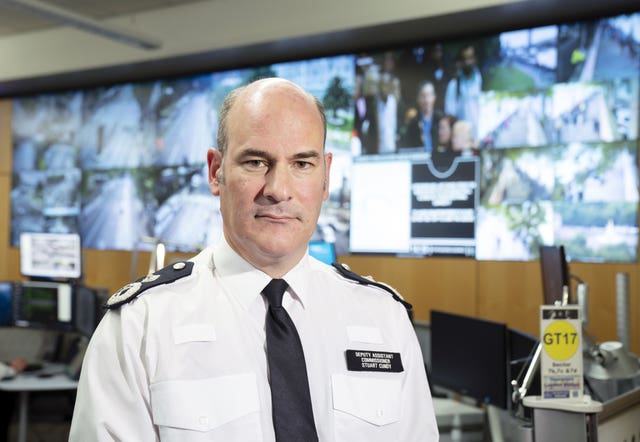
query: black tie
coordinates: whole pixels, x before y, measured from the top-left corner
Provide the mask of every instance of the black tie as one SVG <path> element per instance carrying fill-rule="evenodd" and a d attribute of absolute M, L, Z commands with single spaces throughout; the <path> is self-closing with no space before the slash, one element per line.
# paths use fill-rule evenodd
<path fill-rule="evenodd" d="M 270 377 L 273 422 L 277 442 L 308 442 L 319 441 L 315 427 L 311 402 L 305 361 L 302 347 L 298 333 L 290 317 L 282 305 L 283 294 L 288 286 L 287 282 L 282 279 L 273 279 L 262 291 L 269 303 L 266 326 L 267 355 Z"/>

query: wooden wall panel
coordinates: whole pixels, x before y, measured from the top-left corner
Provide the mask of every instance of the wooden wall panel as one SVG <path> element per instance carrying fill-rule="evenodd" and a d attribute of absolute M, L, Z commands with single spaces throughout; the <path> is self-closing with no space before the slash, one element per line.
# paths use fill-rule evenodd
<path fill-rule="evenodd" d="M 478 301 L 477 316 L 498 321 L 506 322 L 509 326 L 537 335 L 539 327 L 538 318 L 538 310 L 543 298 L 540 268 L 538 262 L 511 262 L 477 261 L 477 276 Z"/>
<path fill-rule="evenodd" d="M 640 322 L 640 303 L 638 295 L 638 276 L 639 266 L 630 264 L 597 264 L 571 263 L 570 268 L 570 273 L 577 275 L 589 285 L 588 331 L 596 337 L 598 341 L 617 340 L 617 334 L 616 273 L 623 272 L 629 274 L 629 292 L 630 296 L 629 315 L 631 322 L 631 333 L 632 345 L 636 353 L 640 353 L 640 330 L 638 326 Z"/>
<path fill-rule="evenodd" d="M 85 281 L 86 285 L 108 289 L 111 294 L 131 281 L 143 276 L 148 272 L 150 256 L 150 252 L 139 252 L 136 258 L 133 253 L 121 251 L 103 251 L 87 249 L 83 251 Z M 164 262 L 167 264 L 177 260 L 186 259 L 192 256 L 184 253 L 168 253 Z M 132 272 L 134 265 L 136 270 Z"/>
<path fill-rule="evenodd" d="M 515 328 L 537 335 L 539 331 L 539 307 L 543 300 L 540 266 L 538 262 L 504 262 L 438 258 L 418 259 L 355 255 L 340 257 L 341 261 L 347 263 L 355 272 L 371 275 L 376 279 L 390 284 L 400 291 L 407 300 L 413 304 L 416 319 L 428 320 L 431 309 L 439 309 L 504 322 Z M 638 279 L 640 266 L 636 264 L 611 264 L 569 263 L 570 273 L 579 277 L 589 285 L 588 330 L 599 342 L 616 339 L 616 316 L 615 275 L 619 272 L 629 273 L 629 289 L 630 293 L 629 314 L 631 325 L 631 349 L 636 353 L 640 353 L 640 300 L 638 294 Z"/>
<path fill-rule="evenodd" d="M 474 315 L 476 310 L 475 261 L 470 259 L 455 259 L 449 258 L 431 259 L 405 258 L 355 255 L 340 257 L 340 261 L 346 263 L 356 272 L 365 275 L 371 275 L 374 279 L 387 283 L 400 292 L 407 301 L 414 305 L 414 318 L 428 320 L 432 309 L 436 309 Z"/>
<path fill-rule="evenodd" d="M 11 101 L 7 99 L 0 99 L 0 176 L 10 175 L 12 169 L 11 152 L 12 154 L 11 143 Z"/>
<path fill-rule="evenodd" d="M 10 224 L 9 208 L 10 204 L 9 200 L 10 190 L 10 180 L 8 176 L 0 173 L 0 280 L 12 279 L 9 276 L 14 274 L 9 271 L 10 264 L 9 263 L 8 249 L 10 230 Z"/>
<path fill-rule="evenodd" d="M 11 157 L 11 101 L 4 99 L 0 101 L 0 280 L 12 280 L 15 273 L 12 268 L 13 264 L 8 252 L 10 229 L 10 199 L 11 177 L 12 162 Z"/>

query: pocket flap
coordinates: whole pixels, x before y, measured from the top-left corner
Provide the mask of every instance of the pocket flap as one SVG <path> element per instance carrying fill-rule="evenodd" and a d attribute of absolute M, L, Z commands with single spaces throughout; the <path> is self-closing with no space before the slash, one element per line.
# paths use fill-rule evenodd
<path fill-rule="evenodd" d="M 375 327 L 357 326 L 347 326 L 347 333 L 350 341 L 367 343 L 382 344 L 383 342 L 382 335 L 380 329 Z"/>
<path fill-rule="evenodd" d="M 213 326 L 209 324 L 189 324 L 191 325 L 186 325 L 174 327 L 173 332 L 175 344 L 180 344 L 188 342 L 204 342 L 215 341 L 216 337 L 215 330 Z"/>
<path fill-rule="evenodd" d="M 201 431 L 209 431 L 226 423 L 253 412 L 257 412 L 260 408 L 255 375 L 251 373 L 196 380 L 175 380 L 156 383 L 150 386 L 152 412 L 155 425 Z"/>
<path fill-rule="evenodd" d="M 332 380 L 333 406 L 335 410 L 344 412 L 379 426 L 390 424 L 399 420 L 400 416 L 401 379 L 387 379 L 345 375 L 341 374 L 333 374 Z"/>

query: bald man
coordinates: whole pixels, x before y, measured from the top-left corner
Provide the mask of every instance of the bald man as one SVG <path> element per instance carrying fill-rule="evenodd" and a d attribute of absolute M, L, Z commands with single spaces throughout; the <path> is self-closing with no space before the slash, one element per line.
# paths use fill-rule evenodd
<path fill-rule="evenodd" d="M 341 265 L 329 266 L 308 256 L 308 243 L 316 227 L 323 200 L 327 200 L 332 154 L 325 152 L 326 122 L 322 106 L 317 99 L 290 81 L 274 78 L 257 81 L 234 91 L 224 101 L 219 118 L 218 147 L 207 152 L 209 183 L 212 194 L 219 198 L 224 234 L 222 240 L 188 261 L 179 262 L 124 287 L 108 300 L 108 311 L 93 336 L 84 360 L 70 435 L 71 441 L 279 441 L 435 441 L 439 437 L 420 349 L 406 309 L 408 305 L 391 288 L 357 276 Z M 273 336 L 272 315 L 283 314 L 299 348 L 282 358 L 272 357 Z M 268 287 L 277 280 L 281 298 L 274 307 Z M 300 360 L 302 368 L 290 368 L 288 359 Z"/>

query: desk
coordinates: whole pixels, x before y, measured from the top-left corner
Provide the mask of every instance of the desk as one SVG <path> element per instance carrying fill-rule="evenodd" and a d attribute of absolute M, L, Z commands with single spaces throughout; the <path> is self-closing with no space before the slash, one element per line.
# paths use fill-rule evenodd
<path fill-rule="evenodd" d="M 73 390 L 77 388 L 78 382 L 69 378 L 66 374 L 59 373 L 46 377 L 40 377 L 35 373 L 23 373 L 12 379 L 4 380 L 0 381 L 0 390 L 19 393 L 19 415 L 18 442 L 26 442 L 26 437 L 28 418 L 29 393 L 36 391 L 50 391 Z"/>
<path fill-rule="evenodd" d="M 481 408 L 477 407 L 449 398 L 443 398 L 433 397 L 433 403 L 436 419 L 440 433 L 440 442 L 447 442 L 452 440 L 450 434 L 454 426 L 454 419 L 458 420 L 457 425 L 465 432 L 464 441 L 482 441 L 483 437 L 485 420 L 485 411 Z"/>

